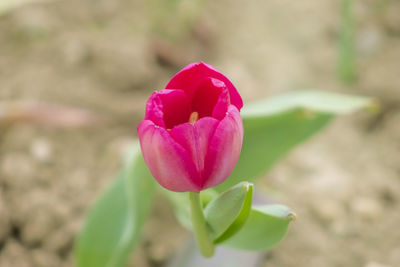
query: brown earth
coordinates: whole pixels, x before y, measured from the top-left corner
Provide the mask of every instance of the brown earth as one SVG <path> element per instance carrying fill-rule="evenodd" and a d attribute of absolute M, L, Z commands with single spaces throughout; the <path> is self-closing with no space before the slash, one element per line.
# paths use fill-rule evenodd
<path fill-rule="evenodd" d="M 99 124 L 88 121 L 86 127 L 43 125 L 28 123 L 4 123 L 0 125 L 0 267 L 73 266 L 73 241 L 82 224 L 85 213 L 112 180 L 120 165 L 121 153 L 136 139 L 136 126 L 143 116 L 144 102 L 153 90 L 160 89 L 177 70 L 189 62 L 202 60 L 214 65 L 229 77 L 237 86 L 245 102 L 290 90 L 308 88 L 372 96 L 381 102 L 381 113 L 376 115 L 358 114 L 339 118 L 316 137 L 294 151 L 257 184 L 257 188 L 264 189 L 275 199 L 296 211 L 298 219 L 291 227 L 286 239 L 266 257 L 264 266 L 326 266 L 395 267 L 400 265 L 400 232 L 397 225 L 400 217 L 400 3 L 396 1 L 361 1 L 355 7 L 358 80 L 350 86 L 340 82 L 336 75 L 337 39 L 340 24 L 339 1 L 308 0 L 304 1 L 172 1 L 161 4 L 156 1 L 123 0 L 117 1 L 48 0 L 31 2 L 0 15 L 0 108 L 16 102 L 35 101 L 89 110 L 104 121 Z M 176 223 L 170 208 L 158 197 L 156 207 L 146 227 L 143 244 L 134 252 L 131 266 L 161 266 L 185 241 L 188 233 Z"/>

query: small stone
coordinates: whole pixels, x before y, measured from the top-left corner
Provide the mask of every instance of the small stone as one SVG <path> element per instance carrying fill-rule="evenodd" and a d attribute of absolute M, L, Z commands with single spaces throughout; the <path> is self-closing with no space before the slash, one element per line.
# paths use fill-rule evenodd
<path fill-rule="evenodd" d="M 372 198 L 364 197 L 359 197 L 355 199 L 354 199 L 351 204 L 351 209 L 358 215 L 364 219 L 366 219 L 372 221 L 377 220 L 380 216 L 382 212 L 382 207 L 380 203 L 376 200 Z"/>
<path fill-rule="evenodd" d="M 37 160 L 41 162 L 45 162 L 49 160 L 51 158 L 52 154 L 52 148 L 49 142 L 45 139 L 37 139 L 33 141 L 30 148 L 30 151 L 33 157 Z"/>

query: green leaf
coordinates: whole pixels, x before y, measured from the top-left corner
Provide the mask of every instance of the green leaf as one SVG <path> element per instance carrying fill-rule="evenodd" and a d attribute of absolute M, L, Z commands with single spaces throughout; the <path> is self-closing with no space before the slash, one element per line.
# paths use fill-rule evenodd
<path fill-rule="evenodd" d="M 371 98 L 328 92 L 307 90 L 309 91 L 294 91 L 277 96 L 255 102 L 244 107 L 242 113 L 243 119 L 254 119 L 254 118 L 277 114 L 299 108 L 304 109 L 309 111 L 336 114 L 347 114 L 370 106 L 374 103 Z"/>
<path fill-rule="evenodd" d="M 78 238 L 76 251 L 77 261 L 77 265 L 81 267 L 113 267 L 124 266 L 135 245 L 139 242 L 142 229 L 150 210 L 154 191 L 154 180 L 148 170 L 138 149 L 135 149 L 127 163 L 126 167 L 102 197 L 98 201 L 92 209 L 88 216 L 82 232 Z"/>
<path fill-rule="evenodd" d="M 207 205 L 204 211 L 207 222 L 210 226 L 213 238 L 215 243 L 219 243 L 227 239 L 236 233 L 245 223 L 250 212 L 252 200 L 253 185 L 246 182 L 242 182 L 221 194 Z"/>
<path fill-rule="evenodd" d="M 287 232 L 288 226 L 291 221 L 295 219 L 295 214 L 286 207 L 282 205 L 265 205 L 261 206 L 253 207 L 247 221 L 240 231 L 229 239 L 222 243 L 222 245 L 232 248 L 246 250 L 258 251 L 270 249 L 279 243 L 283 239 Z"/>
<path fill-rule="evenodd" d="M 243 109 L 242 113 L 244 128 L 244 137 L 241 155 L 237 164 L 231 176 L 223 183 L 215 188 L 221 192 L 242 181 L 253 181 L 261 175 L 262 175 L 276 162 L 289 152 L 292 148 L 301 143 L 324 127 L 335 115 L 349 113 L 369 106 L 372 107 L 373 102 L 369 98 L 345 95 L 325 92 L 307 91 L 297 91 L 271 98 L 247 105 Z"/>

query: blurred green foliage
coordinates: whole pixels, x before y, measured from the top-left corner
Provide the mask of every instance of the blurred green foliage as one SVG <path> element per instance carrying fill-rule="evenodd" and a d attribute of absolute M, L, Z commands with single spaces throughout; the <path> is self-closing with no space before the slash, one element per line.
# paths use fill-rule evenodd
<path fill-rule="evenodd" d="M 346 83 L 351 84 L 356 80 L 357 76 L 356 60 L 355 41 L 355 33 L 354 4 L 354 0 L 342 0 L 341 3 L 340 14 L 341 22 L 339 34 L 339 40 L 338 73 L 339 79 Z"/>

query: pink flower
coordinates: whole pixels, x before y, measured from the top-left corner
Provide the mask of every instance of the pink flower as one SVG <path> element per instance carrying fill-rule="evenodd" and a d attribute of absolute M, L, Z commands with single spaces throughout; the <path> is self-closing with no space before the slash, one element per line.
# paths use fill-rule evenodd
<path fill-rule="evenodd" d="M 197 192 L 222 183 L 231 173 L 239 157 L 243 138 L 243 126 L 239 111 L 243 105 L 242 100 L 233 84 L 222 74 L 211 66 L 202 62 L 190 64 L 175 75 L 163 90 L 153 93 L 147 102 L 145 118 L 138 126 L 138 134 L 144 159 L 152 174 L 159 184 L 169 190 L 179 192 Z"/>

